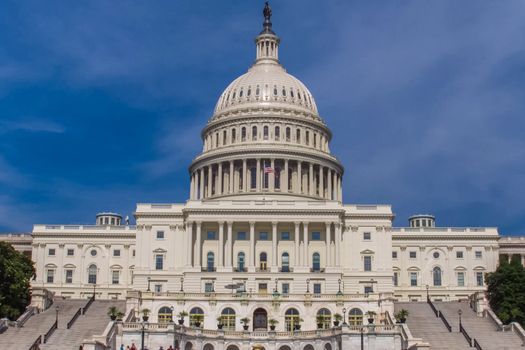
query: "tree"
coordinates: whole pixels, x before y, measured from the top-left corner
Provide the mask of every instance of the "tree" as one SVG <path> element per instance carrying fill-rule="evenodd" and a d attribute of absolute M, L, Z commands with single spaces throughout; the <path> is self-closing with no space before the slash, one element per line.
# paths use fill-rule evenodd
<path fill-rule="evenodd" d="M 8 243 L 4 242 L 0 242 L 0 318 L 6 317 L 12 320 L 17 319 L 25 310 L 30 301 L 30 281 L 35 273 L 33 263 L 30 258 L 23 254 L 18 252 Z"/>
<path fill-rule="evenodd" d="M 489 303 L 492 309 L 504 323 L 517 322 L 523 325 L 525 320 L 525 270 L 521 263 L 518 259 L 512 259 L 510 263 L 506 260 L 500 261 L 500 265 L 495 272 L 486 275 L 487 292 Z"/>

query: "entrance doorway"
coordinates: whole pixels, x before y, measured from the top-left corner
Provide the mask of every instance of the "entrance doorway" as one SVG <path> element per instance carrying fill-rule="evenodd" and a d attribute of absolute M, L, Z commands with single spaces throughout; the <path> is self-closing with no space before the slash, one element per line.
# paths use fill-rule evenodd
<path fill-rule="evenodd" d="M 254 311 L 253 318 L 253 330 L 267 330 L 267 312 L 264 308 L 259 308 Z"/>

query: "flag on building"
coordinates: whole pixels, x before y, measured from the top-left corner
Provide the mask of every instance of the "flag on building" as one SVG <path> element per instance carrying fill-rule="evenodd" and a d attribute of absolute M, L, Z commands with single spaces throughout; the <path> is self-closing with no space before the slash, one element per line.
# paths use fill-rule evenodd
<path fill-rule="evenodd" d="M 274 171 L 275 170 L 271 167 L 265 166 L 264 169 L 264 173 L 273 173 Z"/>

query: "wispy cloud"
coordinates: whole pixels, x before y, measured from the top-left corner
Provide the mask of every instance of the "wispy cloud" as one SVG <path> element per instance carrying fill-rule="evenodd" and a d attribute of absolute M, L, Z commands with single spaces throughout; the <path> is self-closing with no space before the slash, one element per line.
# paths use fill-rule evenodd
<path fill-rule="evenodd" d="M 65 132 L 65 127 L 53 121 L 41 119 L 25 119 L 23 120 L 12 120 L 0 121 L 0 133 L 4 133 L 17 131 L 34 132 L 61 133 Z"/>

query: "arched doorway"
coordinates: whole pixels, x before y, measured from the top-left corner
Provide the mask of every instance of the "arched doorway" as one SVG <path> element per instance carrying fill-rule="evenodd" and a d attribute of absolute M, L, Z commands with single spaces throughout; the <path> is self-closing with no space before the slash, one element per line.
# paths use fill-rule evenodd
<path fill-rule="evenodd" d="M 254 311 L 253 318 L 253 330 L 267 330 L 267 312 L 264 308 L 259 308 Z"/>
<path fill-rule="evenodd" d="M 185 350 L 192 350 L 193 348 L 193 344 L 191 342 L 187 342 L 185 345 Z"/>
<path fill-rule="evenodd" d="M 214 346 L 213 345 L 208 343 L 208 344 L 205 345 L 203 349 L 204 350 L 214 350 Z"/>

